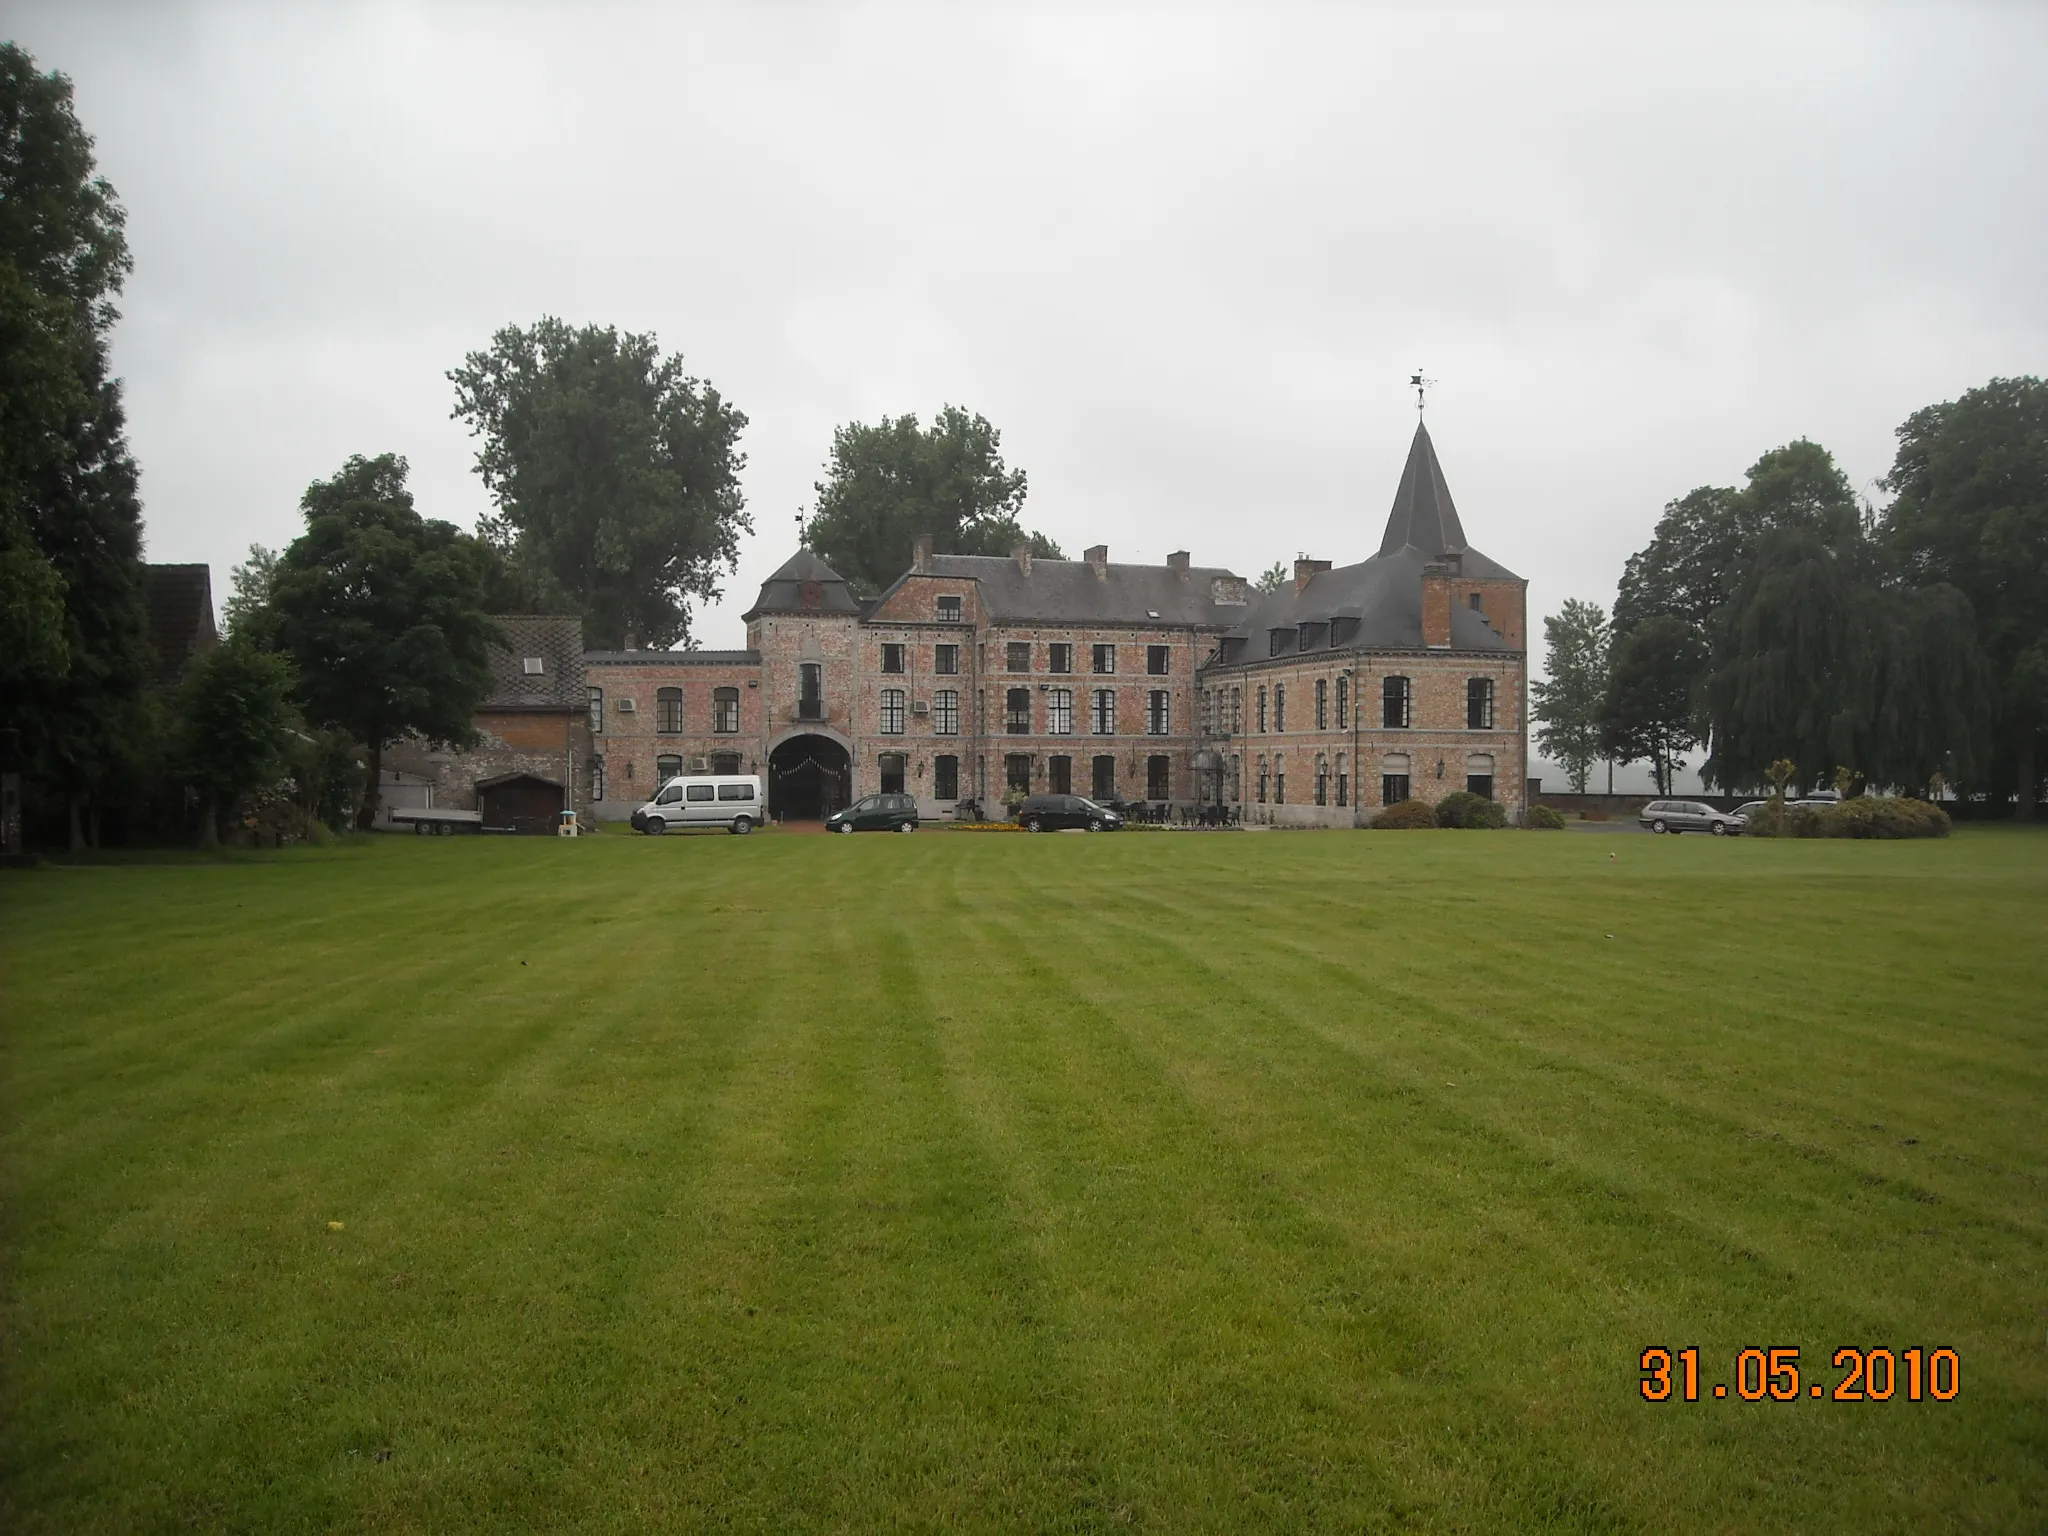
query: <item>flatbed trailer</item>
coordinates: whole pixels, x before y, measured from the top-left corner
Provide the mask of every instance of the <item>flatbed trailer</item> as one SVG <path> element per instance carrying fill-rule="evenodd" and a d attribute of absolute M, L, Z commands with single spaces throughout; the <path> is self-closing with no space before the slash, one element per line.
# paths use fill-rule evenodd
<path fill-rule="evenodd" d="M 411 823 L 415 835 L 452 835 L 460 831 L 481 832 L 483 819 L 480 811 L 434 808 L 394 808 L 388 814 L 393 825 Z"/>

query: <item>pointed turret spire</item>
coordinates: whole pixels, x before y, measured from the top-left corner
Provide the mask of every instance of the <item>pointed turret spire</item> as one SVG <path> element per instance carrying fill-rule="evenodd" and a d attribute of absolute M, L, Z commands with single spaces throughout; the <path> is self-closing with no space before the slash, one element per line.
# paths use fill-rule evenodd
<path fill-rule="evenodd" d="M 1393 555 L 1405 546 L 1413 546 L 1434 560 L 1466 549 L 1462 528 L 1426 427 L 1419 423 L 1379 551 L 1381 556 Z"/>

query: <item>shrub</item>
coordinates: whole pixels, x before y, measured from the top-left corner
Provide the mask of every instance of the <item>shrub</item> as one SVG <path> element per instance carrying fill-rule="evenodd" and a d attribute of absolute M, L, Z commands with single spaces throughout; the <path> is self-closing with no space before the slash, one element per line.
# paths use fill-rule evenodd
<path fill-rule="evenodd" d="M 1745 829 L 1748 835 L 1766 837 L 1893 839 L 1949 836 L 1952 822 L 1942 809 L 1928 802 L 1901 797 L 1862 796 L 1830 806 L 1766 806 L 1751 815 Z"/>
<path fill-rule="evenodd" d="M 1370 824 L 1373 828 L 1394 830 L 1432 828 L 1436 826 L 1435 812 L 1427 802 L 1414 799 L 1399 802 L 1382 810 Z"/>
<path fill-rule="evenodd" d="M 1443 797 L 1437 804 L 1435 811 L 1436 826 L 1448 828 L 1477 829 L 1501 828 L 1506 826 L 1505 808 L 1488 798 L 1466 791 L 1456 791 Z"/>
<path fill-rule="evenodd" d="M 1536 805 L 1529 808 L 1524 824 L 1531 829 L 1554 830 L 1563 830 L 1566 826 L 1565 818 L 1556 810 L 1548 806 Z"/>

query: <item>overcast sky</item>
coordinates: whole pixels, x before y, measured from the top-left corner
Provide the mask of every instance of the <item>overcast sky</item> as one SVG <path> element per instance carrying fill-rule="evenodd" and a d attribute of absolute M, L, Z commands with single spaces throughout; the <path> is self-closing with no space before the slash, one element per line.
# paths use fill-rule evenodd
<path fill-rule="evenodd" d="M 1419 364 L 1438 381 L 1428 418 L 1471 543 L 1531 579 L 1532 616 L 1576 595 L 1604 602 L 1665 501 L 1701 483 L 1733 483 L 1764 449 L 1803 435 L 1828 445 L 1860 486 L 1889 468 L 1893 428 L 1912 410 L 1998 375 L 2048 370 L 2048 7 L 1199 8 L 290 6 L 115 9 L 11 5 L 1 28 L 75 82 L 79 112 L 127 209 L 136 264 L 117 341 L 154 560 L 211 562 L 217 598 L 245 547 L 292 538 L 299 494 L 353 453 L 404 453 L 422 511 L 468 526 L 488 505 L 444 374 L 501 325 L 551 315 L 651 332 L 748 413 L 746 489 L 756 529 L 699 641 L 733 646 L 757 582 L 788 554 L 836 423 L 960 403 L 990 416 L 1031 485 L 1025 518 L 1067 547 L 1154 561 L 1176 547 L 1249 574 L 1301 552 L 1346 563 L 1374 551 L 1416 418 L 1406 380 Z"/>

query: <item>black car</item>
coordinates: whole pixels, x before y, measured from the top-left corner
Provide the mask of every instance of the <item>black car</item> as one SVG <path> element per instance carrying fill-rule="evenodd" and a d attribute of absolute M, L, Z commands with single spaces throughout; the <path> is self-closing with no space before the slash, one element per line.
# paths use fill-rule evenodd
<path fill-rule="evenodd" d="M 1117 830 L 1123 827 L 1125 819 L 1122 814 L 1087 798 L 1073 795 L 1048 794 L 1030 796 L 1019 806 L 1016 819 L 1027 831 L 1040 832 L 1071 828 L 1093 831 Z"/>

